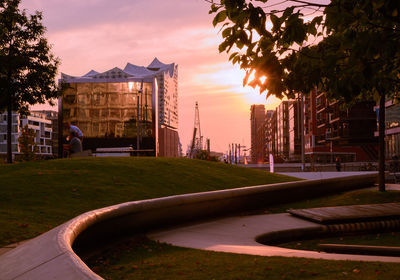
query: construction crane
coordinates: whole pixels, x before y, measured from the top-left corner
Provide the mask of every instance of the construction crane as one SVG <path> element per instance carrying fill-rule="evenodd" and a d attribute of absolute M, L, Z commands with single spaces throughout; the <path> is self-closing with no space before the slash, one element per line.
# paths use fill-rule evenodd
<path fill-rule="evenodd" d="M 202 140 L 203 142 L 203 137 L 201 134 L 200 123 L 200 119 L 198 102 L 196 100 L 195 107 L 195 114 L 194 125 L 193 136 L 190 150 L 189 155 L 190 158 L 193 158 L 197 152 L 202 150 L 203 149 Z"/>

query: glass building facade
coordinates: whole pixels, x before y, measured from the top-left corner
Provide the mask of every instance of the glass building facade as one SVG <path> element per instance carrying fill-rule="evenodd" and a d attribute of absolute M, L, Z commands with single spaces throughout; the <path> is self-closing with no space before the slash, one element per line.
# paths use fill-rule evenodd
<path fill-rule="evenodd" d="M 153 122 L 155 113 L 153 109 L 153 105 L 155 98 L 153 98 L 153 83 L 149 82 L 138 82 L 129 81 L 125 82 L 74 83 L 65 83 L 63 93 L 61 100 L 63 125 L 64 129 L 62 134 L 64 139 L 68 135 L 68 131 L 64 126 L 68 122 L 79 127 L 84 132 L 84 149 L 88 149 L 95 150 L 96 148 L 113 147 L 125 147 L 130 146 L 136 150 L 148 150 L 146 154 L 151 155 L 155 153 L 155 146 L 156 124 Z M 137 138 L 139 134 L 139 147 L 137 147 Z"/>
<path fill-rule="evenodd" d="M 155 58 L 147 67 L 134 65 L 129 62 L 124 69 L 116 67 L 105 72 L 100 73 L 93 70 L 82 76 L 61 75 L 60 85 L 62 90 L 62 94 L 59 101 L 59 112 L 62 112 L 59 123 L 60 131 L 60 141 L 65 142 L 68 132 L 64 125 L 68 122 L 79 127 L 84 134 L 83 143 L 83 149 L 95 151 L 99 148 L 107 148 L 130 147 L 140 155 L 157 156 L 166 156 L 173 157 L 178 156 L 178 103 L 178 67 L 175 63 L 165 64 Z"/>
<path fill-rule="evenodd" d="M 138 83 L 132 83 L 131 90 L 128 82 L 124 83 L 70 83 L 64 92 L 63 99 L 63 116 L 64 122 L 69 121 L 76 124 L 81 130 L 85 131 L 85 137 L 136 137 L 138 123 L 140 122 L 143 130 L 142 136 L 152 136 L 152 83 L 143 83 L 143 94 L 139 93 Z M 139 109 L 137 105 L 139 102 Z"/>

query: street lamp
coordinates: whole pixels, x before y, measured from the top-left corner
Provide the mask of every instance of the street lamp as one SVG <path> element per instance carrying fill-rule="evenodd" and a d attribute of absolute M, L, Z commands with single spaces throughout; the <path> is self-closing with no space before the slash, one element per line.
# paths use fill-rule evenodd
<path fill-rule="evenodd" d="M 135 84 L 136 87 L 134 88 L 138 89 L 137 92 L 137 115 L 136 119 L 137 135 L 136 134 L 137 141 L 136 145 L 137 155 L 139 155 L 140 143 L 140 133 L 141 135 L 140 125 L 141 111 L 143 94 L 143 80 L 140 82 L 134 82 L 132 81 L 128 82 L 128 87 L 130 94 L 132 91 Z"/>
<path fill-rule="evenodd" d="M 137 82 L 137 86 L 138 88 L 140 83 L 140 89 L 138 90 L 137 109 L 137 155 L 139 155 L 140 143 L 141 139 L 141 118 L 142 114 L 141 110 L 142 106 L 143 90 L 143 81 L 142 79 L 141 83 Z M 140 94 L 140 99 L 139 97 Z"/>

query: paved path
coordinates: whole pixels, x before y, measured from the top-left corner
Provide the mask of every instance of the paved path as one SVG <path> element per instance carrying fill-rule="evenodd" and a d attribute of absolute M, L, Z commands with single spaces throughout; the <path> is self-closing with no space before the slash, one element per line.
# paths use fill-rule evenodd
<path fill-rule="evenodd" d="M 15 248 L 29 240 L 24 240 L 26 241 L 23 241 L 11 244 L 1 247 L 0 248 L 0 255 L 1 255 Z"/>
<path fill-rule="evenodd" d="M 256 242 L 255 238 L 260 235 L 270 232 L 300 228 L 309 228 L 318 227 L 318 224 L 296 218 L 287 213 L 277 214 L 253 215 L 249 216 L 224 218 L 208 222 L 161 231 L 152 232 L 148 234 L 149 238 L 177 246 L 223 252 L 247 254 L 265 256 L 302 257 L 319 259 L 340 260 L 369 261 L 396 262 L 400 262 L 400 257 L 369 256 L 361 255 L 354 255 L 323 253 L 312 251 L 297 250 L 263 245 Z"/>
<path fill-rule="evenodd" d="M 279 174 L 300 178 L 309 180 L 310 179 L 324 179 L 342 177 L 358 175 L 365 174 L 369 174 L 378 173 L 375 171 L 357 171 L 335 172 L 331 171 L 333 172 L 276 172 Z"/>
<path fill-rule="evenodd" d="M 286 213 L 280 214 L 272 214 L 243 216 L 224 218 L 198 224 L 188 226 L 184 226 L 162 231 L 151 232 L 148 236 L 152 239 L 178 246 L 222 252 L 237 253 L 266 256 L 302 257 L 319 259 L 342 260 L 367 261 L 400 262 L 400 257 L 369 256 L 361 255 L 354 255 L 323 253 L 312 251 L 297 250 L 263 245 L 256 242 L 255 238 L 260 235 L 270 232 L 308 227 L 310 228 L 319 226 L 318 224 L 300 219 L 292 216 Z M 282 174 L 305 179 L 318 179 L 357 175 L 364 172 L 287 172 Z M 400 190 L 400 185 L 391 184 L 387 184 L 387 190 Z"/>

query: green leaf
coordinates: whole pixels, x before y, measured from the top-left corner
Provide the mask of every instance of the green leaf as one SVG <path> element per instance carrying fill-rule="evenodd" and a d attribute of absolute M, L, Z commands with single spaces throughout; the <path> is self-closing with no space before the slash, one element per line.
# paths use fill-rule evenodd
<path fill-rule="evenodd" d="M 250 76 L 253 71 L 246 71 L 246 74 L 243 80 L 243 86 L 245 86 L 248 82 L 248 80 Z"/>
<path fill-rule="evenodd" d="M 218 23 L 223 22 L 226 18 L 227 17 L 226 10 L 223 10 L 219 12 L 215 17 L 213 21 L 213 26 L 215 27 Z"/>
<path fill-rule="evenodd" d="M 209 14 L 217 12 L 220 7 L 217 6 L 213 3 L 210 8 Z"/>
<path fill-rule="evenodd" d="M 229 36 L 230 35 L 231 35 L 233 29 L 229 27 L 230 28 L 225 28 L 222 33 L 222 37 L 225 38 Z"/>
<path fill-rule="evenodd" d="M 240 40 L 237 40 L 236 42 L 236 46 L 240 49 L 242 49 L 244 47 L 244 43 Z"/>
<path fill-rule="evenodd" d="M 219 46 L 219 51 L 220 53 L 224 51 L 226 50 L 224 49 L 226 49 L 228 45 L 226 41 L 222 42 Z"/>
<path fill-rule="evenodd" d="M 292 6 L 287 8 L 286 8 L 282 16 L 283 19 L 285 19 L 291 16 L 292 14 L 293 16 L 294 6 Z"/>
<path fill-rule="evenodd" d="M 238 54 L 238 52 L 235 52 L 231 54 L 229 58 L 229 60 L 231 60 L 237 56 Z"/>
<path fill-rule="evenodd" d="M 271 21 L 273 24 L 273 29 L 275 30 L 279 30 L 280 26 L 280 19 L 274 14 L 272 14 L 270 15 Z"/>

